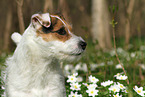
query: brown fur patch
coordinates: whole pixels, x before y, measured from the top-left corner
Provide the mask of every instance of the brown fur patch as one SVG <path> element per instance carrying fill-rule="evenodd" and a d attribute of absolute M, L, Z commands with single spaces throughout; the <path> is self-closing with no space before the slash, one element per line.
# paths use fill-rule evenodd
<path fill-rule="evenodd" d="M 37 31 L 37 36 L 43 37 L 42 38 L 42 39 L 48 42 L 51 41 L 55 41 L 56 40 L 64 42 L 71 38 L 71 36 L 69 32 L 68 33 L 68 28 L 70 32 L 71 30 L 72 29 L 70 25 L 68 25 L 66 21 L 62 19 L 62 21 L 55 17 L 51 17 L 51 25 L 52 29 L 48 32 L 50 33 L 44 33 L 42 29 L 42 27 L 40 27 Z M 63 26 L 66 33 L 65 35 L 61 35 L 58 33 L 56 32 L 62 28 Z M 65 25 L 63 23 L 64 21 Z M 58 17 L 60 18 L 59 15 Z M 56 16 L 55 14 L 54 16 Z"/>

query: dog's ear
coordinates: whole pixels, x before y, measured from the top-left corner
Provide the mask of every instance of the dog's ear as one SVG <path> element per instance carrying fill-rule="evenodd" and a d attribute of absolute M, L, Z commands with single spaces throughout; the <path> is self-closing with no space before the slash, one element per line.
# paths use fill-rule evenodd
<path fill-rule="evenodd" d="M 49 13 L 44 13 L 46 14 L 34 14 L 31 19 L 33 25 L 36 29 L 40 27 L 41 26 L 45 26 L 43 27 L 49 28 L 51 24 L 50 16 Z"/>

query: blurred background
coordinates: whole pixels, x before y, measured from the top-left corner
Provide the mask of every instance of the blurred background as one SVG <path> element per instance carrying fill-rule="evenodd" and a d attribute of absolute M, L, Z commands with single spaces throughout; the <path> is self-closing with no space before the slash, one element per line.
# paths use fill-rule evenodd
<path fill-rule="evenodd" d="M 124 46 L 128 46 L 132 40 L 137 39 L 139 43 L 140 42 L 142 38 L 144 43 L 145 29 L 145 0 L 0 0 L 0 25 L 1 23 L 0 30 L 0 54 L 2 54 L 2 52 L 10 52 L 14 50 L 15 49 L 15 45 L 12 41 L 10 37 L 13 32 L 18 32 L 22 34 L 24 31 L 28 26 L 30 22 L 31 16 L 36 13 L 43 12 L 48 12 L 52 14 L 62 14 L 67 21 L 73 26 L 73 32 L 77 35 L 82 36 L 85 40 L 89 40 L 97 44 L 96 48 L 106 49 L 110 49 L 113 47 L 112 36 L 112 27 L 110 23 L 114 18 L 117 23 L 117 24 L 115 28 L 116 37 L 118 37 L 115 39 L 122 39 Z M 115 12 L 112 12 L 113 9 L 115 9 Z"/>

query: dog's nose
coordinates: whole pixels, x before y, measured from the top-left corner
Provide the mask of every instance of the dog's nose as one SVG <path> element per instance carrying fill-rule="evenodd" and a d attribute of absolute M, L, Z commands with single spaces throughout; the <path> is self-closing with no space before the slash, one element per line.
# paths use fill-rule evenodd
<path fill-rule="evenodd" d="M 83 50 L 85 50 L 87 43 L 83 41 L 81 41 L 80 40 L 79 45 Z"/>

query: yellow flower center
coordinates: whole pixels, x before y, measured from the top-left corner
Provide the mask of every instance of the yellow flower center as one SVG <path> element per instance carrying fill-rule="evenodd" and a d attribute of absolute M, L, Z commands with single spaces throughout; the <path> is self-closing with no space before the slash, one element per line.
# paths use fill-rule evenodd
<path fill-rule="evenodd" d="M 92 94 L 94 94 L 94 91 L 89 92 Z"/>
<path fill-rule="evenodd" d="M 94 80 L 96 79 L 92 78 L 93 81 L 96 81 Z"/>
<path fill-rule="evenodd" d="M 121 81 L 123 78 L 124 77 L 121 77 Z"/>
<path fill-rule="evenodd" d="M 76 97 L 74 94 L 72 97 Z"/>
<path fill-rule="evenodd" d="M 115 90 L 117 89 L 113 88 L 113 92 L 117 91 Z"/>
<path fill-rule="evenodd" d="M 121 73 L 117 73 L 117 76 L 121 75 L 119 74 Z"/>
<path fill-rule="evenodd" d="M 72 77 L 71 80 L 74 80 Z"/>
<path fill-rule="evenodd" d="M 114 97 L 117 97 L 117 95 L 114 95 Z"/>
<path fill-rule="evenodd" d="M 87 83 L 87 88 L 89 86 Z"/>
<path fill-rule="evenodd" d="M 125 91 L 128 92 L 128 90 Z"/>
<path fill-rule="evenodd" d="M 73 86 L 77 89 L 78 88 L 77 85 Z"/>
<path fill-rule="evenodd" d="M 141 90 L 137 90 L 137 93 L 141 93 Z"/>
<path fill-rule="evenodd" d="M 119 86 L 122 88 L 125 86 L 121 85 Z"/>

